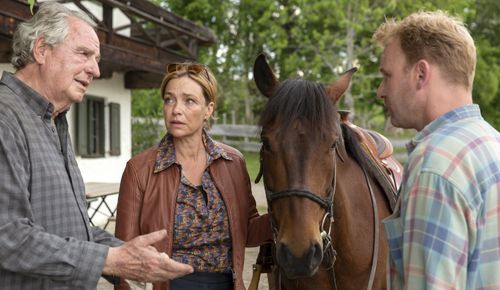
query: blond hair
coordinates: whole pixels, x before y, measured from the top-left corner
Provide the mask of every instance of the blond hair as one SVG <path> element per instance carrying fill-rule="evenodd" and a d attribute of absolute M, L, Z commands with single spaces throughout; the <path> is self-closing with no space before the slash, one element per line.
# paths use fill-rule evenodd
<path fill-rule="evenodd" d="M 412 14 L 400 21 L 389 19 L 377 29 L 373 36 L 373 41 L 378 44 L 384 47 L 394 40 L 399 40 L 401 48 L 406 58 L 408 67 L 414 64 L 419 60 L 425 59 L 439 66 L 444 76 L 449 82 L 463 86 L 468 89 L 472 88 L 475 71 L 476 61 L 476 50 L 473 39 L 464 25 L 459 19 L 453 17 L 442 11 L 436 11 L 432 12 L 420 12 Z"/>

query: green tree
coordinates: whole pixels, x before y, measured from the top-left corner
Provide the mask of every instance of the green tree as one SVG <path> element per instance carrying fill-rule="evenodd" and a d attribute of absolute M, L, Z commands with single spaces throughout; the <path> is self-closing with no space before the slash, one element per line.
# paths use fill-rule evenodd
<path fill-rule="evenodd" d="M 341 107 L 356 112 L 354 121 L 365 127 L 375 127 L 379 130 L 384 124 L 384 111 L 381 101 L 375 97 L 380 78 L 378 71 L 378 58 L 381 51 L 372 44 L 371 37 L 376 28 L 387 18 L 400 19 L 415 11 L 443 9 L 466 20 L 478 46 L 478 62 L 474 92 L 477 102 L 481 104 L 488 119 L 492 122 L 497 119 L 493 105 L 499 103 L 499 66 L 498 21 L 499 2 L 495 0 L 383 0 L 362 0 L 354 2 L 347 0 L 224 0 L 220 1 L 200 0 L 155 0 L 173 12 L 212 29 L 219 39 L 213 47 L 201 50 L 199 60 L 212 68 L 216 74 L 220 90 L 218 106 L 219 115 L 235 110 L 238 122 L 255 123 L 256 118 L 266 100 L 256 91 L 252 78 L 253 61 L 258 53 L 264 51 L 271 57 L 271 64 L 281 79 L 298 76 L 328 84 L 349 67 L 356 66 L 360 69 L 354 76 L 351 88 L 343 99 Z"/>
<path fill-rule="evenodd" d="M 163 116 L 162 110 L 163 106 L 163 102 L 158 89 L 151 89 L 147 90 L 135 90 L 132 95 L 132 156 L 158 143 L 161 137 L 165 132 L 159 128 L 165 127 L 158 123 L 157 120 L 161 120 Z"/>
<path fill-rule="evenodd" d="M 500 41 L 498 37 L 500 34 L 500 2 L 495 0 L 478 0 L 473 2 L 475 8 L 469 15 L 468 24 L 476 43 L 478 56 L 476 70 L 476 74 L 473 93 L 474 99 L 481 107 L 482 112 L 486 120 L 490 122 L 495 128 L 500 129 L 500 113 L 498 109 L 500 106 Z"/>

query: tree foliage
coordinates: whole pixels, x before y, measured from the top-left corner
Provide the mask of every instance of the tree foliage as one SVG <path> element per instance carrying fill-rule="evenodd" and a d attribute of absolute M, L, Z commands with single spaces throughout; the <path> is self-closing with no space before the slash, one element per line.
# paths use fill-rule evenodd
<path fill-rule="evenodd" d="M 376 28 L 387 18 L 400 19 L 415 11 L 440 9 L 462 18 L 467 24 L 476 42 L 478 53 L 478 60 L 474 90 L 475 101 L 480 104 L 487 119 L 500 129 L 500 114 L 495 110 L 500 104 L 500 41 L 497 37 L 500 33 L 499 13 L 500 5 L 498 0 L 362 0 L 356 1 L 342 0 L 155 0 L 164 7 L 179 15 L 212 29 L 219 39 L 215 45 L 201 50 L 199 60 L 212 68 L 218 78 L 220 91 L 218 105 L 219 118 L 223 113 L 235 111 L 239 123 L 255 123 L 265 100 L 256 90 L 252 77 L 253 61 L 258 53 L 265 52 L 271 57 L 270 63 L 281 78 L 302 77 L 327 84 L 354 65 L 360 69 L 354 76 L 351 88 L 346 94 L 340 107 L 355 111 L 355 122 L 363 126 L 381 129 L 385 121 L 382 103 L 376 97 L 376 90 L 381 79 L 378 70 L 378 58 L 381 51 L 372 44 L 371 37 Z"/>

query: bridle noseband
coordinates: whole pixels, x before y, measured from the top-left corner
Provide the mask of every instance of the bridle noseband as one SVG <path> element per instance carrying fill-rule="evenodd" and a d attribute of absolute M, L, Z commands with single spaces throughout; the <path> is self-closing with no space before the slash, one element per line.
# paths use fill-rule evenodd
<path fill-rule="evenodd" d="M 264 185 L 268 207 L 268 212 L 270 216 L 271 227 L 273 232 L 273 241 L 276 245 L 278 229 L 271 208 L 272 202 L 278 199 L 293 197 L 300 197 L 307 198 L 320 205 L 325 211 L 320 227 L 320 234 L 323 244 L 323 257 L 327 257 L 329 263 L 327 270 L 331 271 L 332 280 L 332 289 L 337 289 L 334 269 L 334 265 L 336 258 L 336 252 L 332 245 L 331 232 L 334 220 L 333 215 L 333 204 L 336 188 L 337 163 L 335 157 L 338 155 L 342 162 L 344 161 L 341 154 L 338 151 L 338 144 L 342 141 L 339 139 L 333 144 L 332 149 L 335 150 L 334 159 L 334 175 L 331 187 L 329 188 L 327 197 L 323 198 L 318 195 L 307 190 L 299 189 L 288 189 L 277 192 L 274 192 L 268 189 L 264 182 Z M 255 184 L 259 182 L 263 175 L 263 166 L 262 149 L 261 147 L 260 156 L 260 169 L 255 181 Z M 279 276 L 277 281 L 278 285 L 278 289 L 281 289 L 281 271 L 279 271 Z M 328 224 L 328 229 L 325 228 Z"/>
<path fill-rule="evenodd" d="M 333 201 L 333 188 L 330 188 L 327 198 L 323 198 L 311 192 L 306 190 L 294 189 L 289 189 L 277 192 L 274 192 L 266 188 L 266 198 L 269 205 L 274 201 L 278 199 L 289 197 L 304 197 L 309 199 L 317 203 L 326 211 L 331 213 L 332 209 Z"/>

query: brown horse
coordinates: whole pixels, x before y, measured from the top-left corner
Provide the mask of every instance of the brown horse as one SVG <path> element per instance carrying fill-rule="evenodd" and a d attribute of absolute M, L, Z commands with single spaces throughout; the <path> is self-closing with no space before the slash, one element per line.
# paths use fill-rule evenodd
<path fill-rule="evenodd" d="M 385 194 L 383 189 L 387 189 L 387 182 L 377 177 L 380 173 L 358 142 L 351 128 L 342 124 L 335 105 L 348 86 L 354 69 L 343 75 L 339 80 L 328 86 L 301 79 L 290 79 L 280 83 L 270 68 L 264 56 L 260 55 L 254 64 L 254 76 L 257 87 L 269 99 L 261 117 L 261 172 L 264 178 L 268 207 L 275 232 L 275 248 L 274 257 L 279 269 L 276 279 L 278 289 L 354 289 L 386 289 L 386 263 L 387 245 L 380 220 L 389 215 L 394 198 Z"/>

